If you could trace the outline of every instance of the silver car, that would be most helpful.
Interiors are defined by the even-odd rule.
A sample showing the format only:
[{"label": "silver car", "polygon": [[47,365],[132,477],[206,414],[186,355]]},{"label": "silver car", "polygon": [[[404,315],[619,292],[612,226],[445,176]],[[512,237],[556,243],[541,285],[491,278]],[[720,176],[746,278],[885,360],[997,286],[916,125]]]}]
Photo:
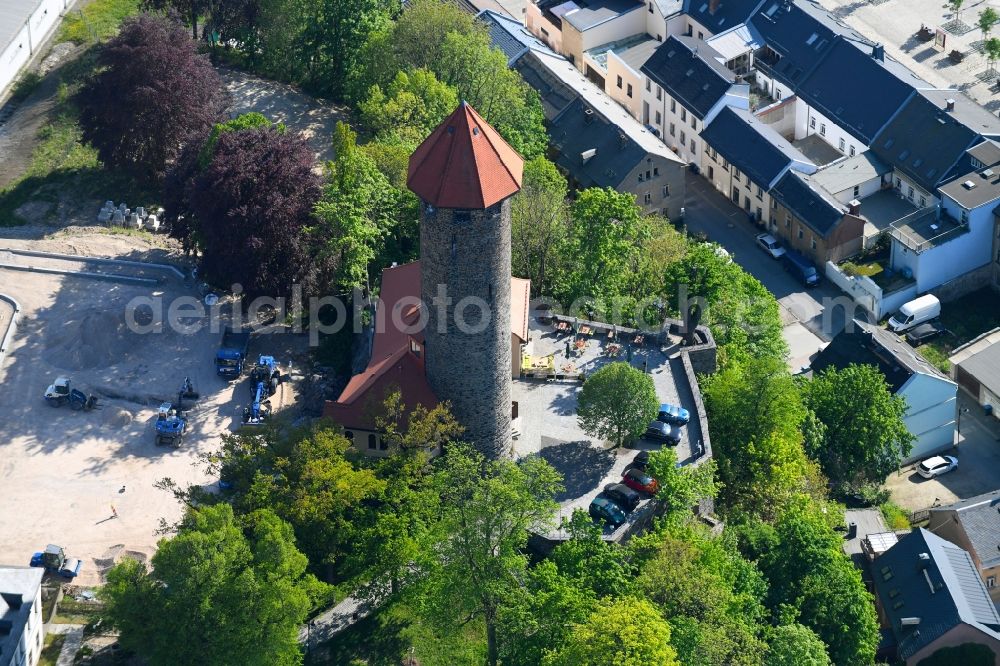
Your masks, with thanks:
[{"label": "silver car", "polygon": [[783,256],[787,252],[774,237],[767,233],[763,233],[756,236],[756,242],[758,246],[776,260]]}]

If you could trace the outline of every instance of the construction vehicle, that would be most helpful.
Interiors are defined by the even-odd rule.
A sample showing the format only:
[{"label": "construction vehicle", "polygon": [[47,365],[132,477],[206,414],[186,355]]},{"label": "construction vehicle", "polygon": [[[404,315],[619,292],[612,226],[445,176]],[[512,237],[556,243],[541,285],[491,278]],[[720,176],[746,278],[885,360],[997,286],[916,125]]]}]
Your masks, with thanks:
[{"label": "construction vehicle", "polygon": [[60,376],[45,391],[44,398],[48,404],[54,407],[59,407],[68,403],[74,411],[94,409],[97,402],[97,397],[93,395],[88,396],[80,390],[71,388],[70,379],[64,376]]},{"label": "construction vehicle", "polygon": [[222,341],[216,355],[215,363],[217,374],[224,379],[231,380],[239,378],[242,374],[251,335],[251,331],[247,329],[237,329],[227,326],[223,334]]},{"label": "construction vehicle", "polygon": [[170,403],[163,403],[159,406],[155,426],[155,446],[171,445],[177,447],[181,445],[186,429],[187,421],[182,412]]},{"label": "construction vehicle", "polygon": [[67,558],[63,548],[56,545],[48,544],[43,552],[38,552],[34,553],[30,561],[30,567],[43,567],[47,572],[56,574],[68,578],[73,578],[77,576],[82,566],[82,561],[78,558]]},{"label": "construction vehicle", "polygon": [[184,401],[189,400],[193,401],[198,399],[200,395],[195,389],[190,377],[185,377],[179,390],[176,404],[178,410],[184,410]]},{"label": "construction vehicle", "polygon": [[250,372],[253,401],[251,405],[244,409],[243,421],[244,425],[259,425],[270,417],[272,409],[271,404],[268,398],[276,393],[281,380],[281,375],[273,356],[260,355],[256,365]]}]

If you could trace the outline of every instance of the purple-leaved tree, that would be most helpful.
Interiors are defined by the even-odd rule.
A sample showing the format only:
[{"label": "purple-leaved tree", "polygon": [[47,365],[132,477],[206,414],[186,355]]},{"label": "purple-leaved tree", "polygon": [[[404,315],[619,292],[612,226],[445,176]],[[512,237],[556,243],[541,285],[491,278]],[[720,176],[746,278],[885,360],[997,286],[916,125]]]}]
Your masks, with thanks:
[{"label": "purple-leaved tree", "polygon": [[120,33],[101,49],[98,60],[103,69],[79,92],[80,120],[84,138],[97,148],[100,158],[106,166],[128,169],[145,178],[159,179],[187,142],[201,140],[221,117],[228,99],[221,80],[206,58],[197,54],[195,45],[180,25],[164,17],[142,14],[123,23]]},{"label": "purple-leaved tree", "polygon": [[303,139],[271,127],[253,127],[219,134],[210,163],[190,183],[186,197],[192,218],[192,226],[202,252],[202,271],[210,281],[221,286],[240,283],[247,297],[289,295],[293,284],[301,283],[306,295],[313,294],[328,272],[315,262],[314,242],[305,229],[314,223],[313,209],[321,193],[321,180],[313,171],[313,155]]}]

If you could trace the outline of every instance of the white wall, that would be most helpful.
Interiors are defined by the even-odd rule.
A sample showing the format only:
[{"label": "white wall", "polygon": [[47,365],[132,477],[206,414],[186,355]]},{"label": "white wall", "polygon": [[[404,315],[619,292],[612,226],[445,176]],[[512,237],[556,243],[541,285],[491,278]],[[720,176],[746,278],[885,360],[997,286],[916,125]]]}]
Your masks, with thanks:
[{"label": "white wall", "polygon": [[[0,54],[0,96],[2,96],[16,79],[21,69],[44,43],[53,29],[58,23],[62,12],[69,3],[69,0],[38,0],[38,5],[19,32]],[[26,5],[29,0],[23,0]]]},{"label": "white wall", "polygon": [[530,32],[548,45],[553,51],[565,55],[562,48],[561,31],[555,25],[545,18],[538,6],[533,2],[527,2],[525,18],[526,26]]},{"label": "white wall", "polygon": [[956,410],[957,385],[949,380],[934,376],[917,374],[910,378],[897,394],[906,399],[908,407],[903,419],[909,431],[917,438],[910,453],[905,462],[920,459],[952,446],[954,441],[954,426]]},{"label": "white wall", "polygon": [[[922,293],[991,262],[992,254],[993,214],[996,201],[968,212],[969,231],[938,246],[918,254],[893,241],[892,253],[893,267],[910,266],[917,282],[918,291]],[[962,209],[955,200],[943,194],[942,208],[957,220],[961,219]]]},{"label": "white wall", "polygon": [[[893,187],[909,201],[915,205],[920,207],[932,205],[939,201],[939,197],[934,193],[929,192],[904,174],[894,169],[891,175]],[[961,219],[956,215],[956,219]],[[923,199],[924,203],[920,203]]]},{"label": "white wall", "polygon": [[[858,194],[855,196],[853,187],[844,190],[836,193],[832,193],[837,200],[842,203],[847,204],[854,199],[862,199],[871,195],[877,192],[881,189],[882,178],[877,176],[858,185]],[[861,214],[864,215],[864,207],[862,202]]]}]

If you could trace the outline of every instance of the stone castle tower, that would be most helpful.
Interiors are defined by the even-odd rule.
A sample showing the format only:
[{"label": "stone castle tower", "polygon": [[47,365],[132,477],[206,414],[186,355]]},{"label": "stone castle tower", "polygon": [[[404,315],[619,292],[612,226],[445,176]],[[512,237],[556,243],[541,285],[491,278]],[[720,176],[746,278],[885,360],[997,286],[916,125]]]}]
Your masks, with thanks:
[{"label": "stone castle tower", "polygon": [[409,162],[407,185],[422,201],[420,228],[421,299],[428,315],[424,329],[425,368],[428,381],[439,400],[451,402],[454,416],[466,427],[465,438],[489,458],[505,455],[510,451],[511,427],[511,222],[510,197],[520,190],[524,160],[465,101],[416,149]]}]

